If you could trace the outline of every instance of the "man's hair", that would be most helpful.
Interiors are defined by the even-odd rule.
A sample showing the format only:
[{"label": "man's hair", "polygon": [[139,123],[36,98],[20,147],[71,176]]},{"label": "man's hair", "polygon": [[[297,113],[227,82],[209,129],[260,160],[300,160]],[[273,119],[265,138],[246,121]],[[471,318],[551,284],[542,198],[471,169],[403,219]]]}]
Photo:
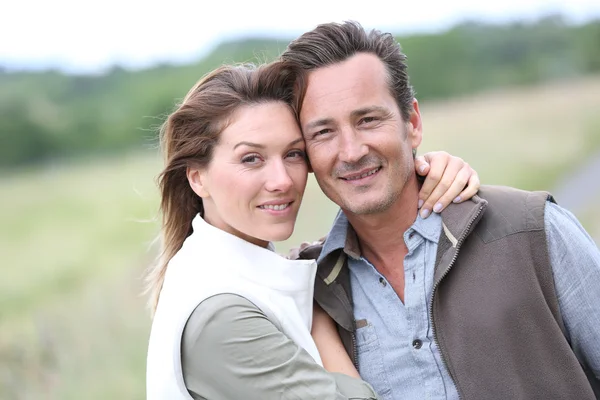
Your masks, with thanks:
[{"label": "man's hair", "polygon": [[[343,23],[329,23],[320,25],[291,42],[286,50],[281,56],[284,61],[294,64],[307,72],[320,68],[343,62],[358,53],[370,53],[376,55],[384,64],[388,73],[387,79],[391,94],[395,99],[405,122],[409,120],[413,107],[414,91],[409,81],[407,69],[406,56],[402,51],[399,44],[390,33],[383,33],[378,30],[372,30],[368,32],[356,21],[347,21]],[[301,106],[301,98],[298,105]]]}]

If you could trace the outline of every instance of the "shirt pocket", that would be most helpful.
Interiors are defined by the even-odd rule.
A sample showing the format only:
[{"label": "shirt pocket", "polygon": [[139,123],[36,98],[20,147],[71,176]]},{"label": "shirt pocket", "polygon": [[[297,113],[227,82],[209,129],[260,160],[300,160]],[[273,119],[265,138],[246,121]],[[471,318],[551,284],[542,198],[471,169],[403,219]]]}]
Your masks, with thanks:
[{"label": "shirt pocket", "polygon": [[356,330],[356,339],[358,358],[359,373],[362,379],[372,385],[376,393],[385,400],[392,400],[392,394],[388,379],[383,356],[383,352],[381,346],[375,327],[368,322],[365,326],[361,327]]}]

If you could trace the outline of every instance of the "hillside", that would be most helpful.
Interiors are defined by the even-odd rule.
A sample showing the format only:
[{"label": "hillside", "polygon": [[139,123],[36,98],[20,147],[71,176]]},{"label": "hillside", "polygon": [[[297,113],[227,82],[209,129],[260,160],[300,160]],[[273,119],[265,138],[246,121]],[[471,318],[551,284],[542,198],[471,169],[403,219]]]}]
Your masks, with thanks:
[{"label": "hillside", "polygon": [[[0,72],[0,169],[8,169],[60,159],[85,157],[92,154],[121,153],[152,144],[155,129],[164,116],[195,82],[210,70],[223,63],[273,60],[289,44],[289,37],[278,40],[257,38],[223,43],[207,56],[190,65],[162,65],[139,71],[130,71],[117,67],[101,76],[67,75],[54,71],[27,73]],[[558,15],[530,23],[516,23],[505,25],[466,23],[439,34],[402,36],[397,38],[408,57],[409,73],[420,100],[444,99],[496,88],[536,84],[578,77],[600,72],[600,20],[577,26],[567,25]]]}]

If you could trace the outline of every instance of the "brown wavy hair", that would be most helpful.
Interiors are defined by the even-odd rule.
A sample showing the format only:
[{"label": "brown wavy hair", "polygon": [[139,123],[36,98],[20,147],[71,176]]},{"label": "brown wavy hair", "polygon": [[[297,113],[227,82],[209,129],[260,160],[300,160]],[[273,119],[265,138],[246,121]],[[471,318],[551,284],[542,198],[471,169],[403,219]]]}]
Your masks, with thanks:
[{"label": "brown wavy hair", "polygon": [[158,177],[158,184],[161,196],[160,209],[162,216],[161,233],[160,237],[161,249],[156,263],[148,269],[146,277],[146,292],[150,294],[149,304],[151,311],[155,311],[169,261],[182,246],[184,241],[192,232],[192,220],[199,213],[203,216],[203,206],[201,198],[191,189],[186,174],[189,167],[206,167],[211,161],[214,147],[219,143],[220,134],[227,126],[233,113],[242,106],[265,103],[275,101],[288,104],[295,113],[297,106],[294,93],[304,83],[300,70],[280,61],[258,66],[248,64],[223,66],[207,74],[194,85],[174,111],[167,118],[160,130],[160,145],[164,160],[164,168]]}]

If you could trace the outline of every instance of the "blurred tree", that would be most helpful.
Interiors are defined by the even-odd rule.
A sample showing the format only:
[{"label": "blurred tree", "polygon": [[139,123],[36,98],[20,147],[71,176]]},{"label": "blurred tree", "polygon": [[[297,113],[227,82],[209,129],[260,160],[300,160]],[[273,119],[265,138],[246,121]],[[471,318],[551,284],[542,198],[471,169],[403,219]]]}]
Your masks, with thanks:
[{"label": "blurred tree", "polygon": [[[251,38],[221,43],[207,56],[195,63],[187,65],[161,65],[141,71],[129,71],[116,65],[103,75],[66,75],[53,70],[36,73],[0,71],[0,168],[13,167],[57,157],[84,155],[96,152],[115,152],[155,144],[157,129],[164,117],[185,95],[191,86],[207,72],[224,63],[270,61],[284,50],[290,40]],[[458,96],[481,90],[512,85],[524,85],[600,72],[600,19],[580,26],[569,26],[560,15],[550,15],[534,23],[515,23],[500,25],[465,22],[441,34],[417,35],[397,38],[408,57],[410,77],[420,100]]]},{"label": "blurred tree", "polygon": [[16,102],[0,102],[0,167],[5,167],[39,163],[46,160],[49,156],[53,154],[55,146],[52,140],[52,136],[44,126],[32,121],[25,103],[14,101]]}]

